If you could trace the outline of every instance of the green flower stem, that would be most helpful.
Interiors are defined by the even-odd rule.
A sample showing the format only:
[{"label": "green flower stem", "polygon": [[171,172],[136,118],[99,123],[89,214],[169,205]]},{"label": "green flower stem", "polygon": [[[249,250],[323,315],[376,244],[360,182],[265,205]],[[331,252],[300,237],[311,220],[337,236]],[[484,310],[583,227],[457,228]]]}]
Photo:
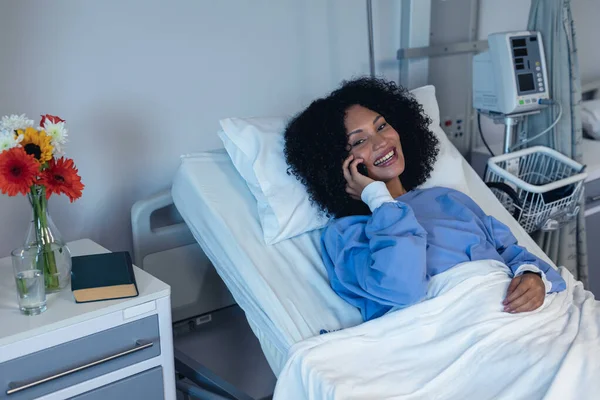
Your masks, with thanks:
[{"label": "green flower stem", "polygon": [[28,294],[28,291],[25,280],[24,279],[16,278],[17,287],[18,289],[18,293],[20,298],[23,298],[23,296]]},{"label": "green flower stem", "polygon": [[45,189],[42,185],[37,191],[32,187],[32,202],[34,217],[34,223],[36,240],[41,249],[41,261],[43,265],[45,284],[46,289],[50,289],[54,290],[59,288],[59,283],[57,267],[54,252],[52,248],[51,238],[45,236],[48,230],[47,213],[47,200],[45,194]]}]

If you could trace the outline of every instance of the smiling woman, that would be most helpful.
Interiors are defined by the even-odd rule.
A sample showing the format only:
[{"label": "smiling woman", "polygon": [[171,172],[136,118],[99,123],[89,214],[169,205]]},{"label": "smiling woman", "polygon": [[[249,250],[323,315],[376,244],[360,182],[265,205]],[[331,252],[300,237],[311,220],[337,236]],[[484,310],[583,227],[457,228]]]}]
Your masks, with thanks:
[{"label": "smiling woman", "polygon": [[[391,310],[412,306],[426,298],[429,279],[458,265],[473,261],[494,260],[512,279],[500,308],[509,314],[535,310],[541,306],[546,294],[565,290],[565,282],[552,267],[519,245],[508,227],[484,212],[470,197],[460,191],[444,187],[418,188],[429,176],[437,154],[437,139],[428,129],[429,118],[424,115],[420,106],[410,95],[393,83],[366,78],[345,83],[328,97],[314,102],[290,123],[286,131],[286,156],[292,173],[304,183],[314,202],[334,216],[321,235],[322,258],[333,290],[346,301],[359,309],[364,320],[378,318]],[[358,172],[360,163],[366,167],[368,177]]]},{"label": "smiling woman", "polygon": [[[337,218],[350,215],[367,215],[371,213],[368,207],[360,199],[360,192],[349,190],[345,173],[361,164],[365,164],[369,178],[359,179],[357,184],[364,186],[374,180],[384,181],[393,195],[399,195],[420,185],[429,177],[438,152],[438,142],[434,134],[428,130],[429,119],[423,112],[422,107],[408,91],[392,82],[370,78],[362,78],[342,83],[341,87],[325,98],[316,100],[288,124],[285,135],[285,155],[291,171],[306,187],[312,201],[328,214]],[[350,164],[349,155],[360,160]]]},{"label": "smiling woman", "polygon": [[[394,198],[406,193],[399,178],[405,169],[405,162],[400,139],[396,130],[379,114],[360,105],[354,105],[347,109],[345,120],[345,125],[348,132],[348,140],[351,153],[344,163],[345,178],[348,183],[346,191],[354,200],[359,200],[364,187],[374,181],[380,181],[385,182],[388,189]],[[367,171],[368,180],[353,172],[360,165],[364,165]]]}]

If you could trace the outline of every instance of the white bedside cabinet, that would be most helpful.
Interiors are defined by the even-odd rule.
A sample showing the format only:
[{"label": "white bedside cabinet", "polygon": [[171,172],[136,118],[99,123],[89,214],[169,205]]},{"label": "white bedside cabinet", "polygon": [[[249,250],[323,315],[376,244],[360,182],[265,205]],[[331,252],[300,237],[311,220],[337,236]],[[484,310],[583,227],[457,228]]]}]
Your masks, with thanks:
[{"label": "white bedside cabinet", "polygon": [[[170,287],[142,270],[134,266],[139,296],[132,298],[79,304],[75,302],[69,286],[60,292],[47,296],[47,311],[38,316],[24,316],[18,310],[15,284],[10,257],[0,259],[0,399],[17,400],[37,398],[48,400],[74,398],[80,400],[115,399],[176,399],[170,296]],[[73,256],[109,252],[105,248],[87,239],[67,243]]]}]

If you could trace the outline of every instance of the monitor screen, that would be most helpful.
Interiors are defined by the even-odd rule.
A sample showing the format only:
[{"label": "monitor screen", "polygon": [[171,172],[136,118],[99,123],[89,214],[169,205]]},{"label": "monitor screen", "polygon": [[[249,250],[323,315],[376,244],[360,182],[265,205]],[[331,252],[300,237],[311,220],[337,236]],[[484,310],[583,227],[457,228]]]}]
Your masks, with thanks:
[{"label": "monitor screen", "polygon": [[519,74],[518,77],[518,82],[520,91],[523,92],[530,91],[535,89],[534,81],[534,77],[532,73],[528,73],[526,74]]},{"label": "monitor screen", "polygon": [[526,41],[523,37],[523,39],[513,39],[512,41],[513,47],[526,47]]},{"label": "monitor screen", "polygon": [[514,49],[513,52],[515,57],[523,57],[528,55],[527,48],[516,48],[518,49]]}]

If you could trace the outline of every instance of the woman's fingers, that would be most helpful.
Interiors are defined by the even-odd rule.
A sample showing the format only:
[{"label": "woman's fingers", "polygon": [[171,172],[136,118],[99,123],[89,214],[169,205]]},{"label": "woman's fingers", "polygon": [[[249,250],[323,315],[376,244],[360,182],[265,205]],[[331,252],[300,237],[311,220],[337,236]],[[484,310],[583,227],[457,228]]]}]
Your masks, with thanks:
[{"label": "woman's fingers", "polygon": [[344,177],[347,182],[350,183],[352,178],[349,170],[349,166],[350,162],[354,159],[354,156],[353,155],[349,155],[351,156],[347,157],[343,164],[342,168]]},{"label": "woman's fingers", "polygon": [[536,275],[525,274],[514,278],[511,282],[507,291],[507,296],[503,303],[505,305],[504,312],[517,313],[535,310],[542,305],[545,297],[545,289],[540,277]]},{"label": "woman's fingers", "polygon": [[364,160],[360,158],[354,158],[356,159],[352,160],[349,166],[350,171],[352,179],[356,182],[357,177],[363,176],[358,172],[357,166],[358,168],[358,164],[362,163]]},{"label": "woman's fingers", "polygon": [[357,166],[363,161],[363,160],[359,158],[355,158],[355,159],[351,161],[350,166],[350,170],[353,175],[358,174]]},{"label": "woman's fingers", "polygon": [[358,170],[358,165],[365,161],[361,158],[358,158],[351,155],[344,161],[342,168],[345,180],[347,181],[346,192],[355,200],[362,200],[361,195],[364,188],[373,180],[361,174]]},{"label": "woman's fingers", "polygon": [[523,295],[528,289],[527,285],[523,284],[523,280],[521,275],[512,279],[509,289],[511,285],[512,287],[513,282],[517,281],[517,285],[516,288],[513,288],[512,292],[508,294],[506,298],[503,303],[506,305],[510,304],[512,302]]},{"label": "woman's fingers", "polygon": [[343,167],[344,169],[348,169],[348,166],[350,162],[354,159],[354,157],[351,153],[345,160],[343,164]]},{"label": "woman's fingers", "polygon": [[364,161],[360,158],[355,158],[352,154],[343,162],[343,170],[344,176],[349,185],[352,186],[357,177],[361,176],[357,169],[358,164]]},{"label": "woman's fingers", "polygon": [[518,313],[532,311],[537,309],[543,304],[543,300],[541,300],[535,296],[533,298],[528,301],[528,302],[513,310],[512,313]]},{"label": "woman's fingers", "polygon": [[508,302],[508,298],[514,291],[518,286],[520,282],[520,279],[512,279],[510,284],[507,290],[506,297],[503,303],[504,304],[506,305]]},{"label": "woman's fingers", "polygon": [[535,299],[535,293],[532,291],[527,290],[524,294],[515,300],[511,302],[507,305],[504,307],[505,311],[513,313],[514,312],[518,309],[524,305],[529,303],[530,301]]},{"label": "woman's fingers", "polygon": [[360,158],[355,159],[351,164],[351,172],[353,176],[353,179],[362,186],[366,186],[369,183],[373,181],[372,179],[367,176],[366,176],[359,172],[358,167],[359,165],[364,163],[364,159]]}]

